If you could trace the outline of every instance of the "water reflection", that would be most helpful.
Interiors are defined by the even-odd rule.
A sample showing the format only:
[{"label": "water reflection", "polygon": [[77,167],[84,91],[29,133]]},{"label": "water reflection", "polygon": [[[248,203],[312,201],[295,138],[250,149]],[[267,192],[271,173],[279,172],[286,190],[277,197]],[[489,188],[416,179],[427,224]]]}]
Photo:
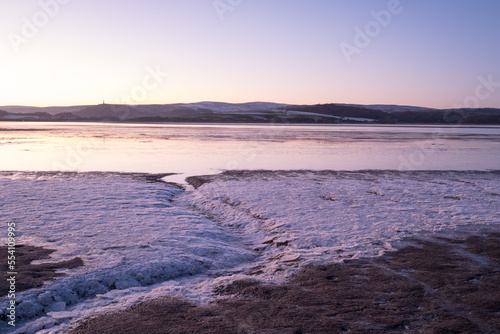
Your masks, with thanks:
[{"label": "water reflection", "polygon": [[0,170],[39,171],[112,171],[123,172],[180,173],[178,181],[189,175],[216,173],[226,169],[322,169],[345,170],[378,169],[455,170],[481,170],[500,169],[500,127],[494,127],[377,126],[239,125],[201,124],[197,125],[169,124],[133,124],[0,122]]}]

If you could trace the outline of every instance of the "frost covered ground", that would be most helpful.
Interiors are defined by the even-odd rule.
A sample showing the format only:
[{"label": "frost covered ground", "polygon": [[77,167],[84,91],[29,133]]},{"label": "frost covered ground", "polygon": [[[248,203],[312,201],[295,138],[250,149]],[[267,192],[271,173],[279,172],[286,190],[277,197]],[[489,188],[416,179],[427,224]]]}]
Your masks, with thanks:
[{"label": "frost covered ground", "polygon": [[[52,255],[53,262],[79,257],[84,260],[84,266],[63,271],[67,273],[42,287],[17,294],[18,333],[62,333],[78,320],[95,313],[121,309],[147,299],[170,295],[181,296],[196,302],[206,303],[212,301],[214,288],[237,279],[250,278],[277,284],[306,265],[341,261],[366,256],[376,256],[399,245],[405,237],[424,235],[429,232],[451,236],[456,233],[498,230],[500,202],[500,172],[407,172],[385,171],[342,172],[326,171],[231,171],[219,175],[192,178],[191,183],[196,186],[186,190],[160,181],[161,175],[107,173],[56,173],[0,172],[0,219],[4,222],[15,221],[19,229],[18,243],[57,249]],[[6,309],[7,298],[0,300],[2,312]],[[0,331],[7,331],[6,323],[2,322]]]},{"label": "frost covered ground", "polygon": [[215,177],[197,178],[207,182],[182,199],[224,226],[253,241],[254,250],[259,252],[261,261],[250,273],[274,278],[287,276],[295,267],[367,256],[375,256],[393,248],[393,244],[404,238],[420,232],[479,231],[497,226],[500,221],[498,214],[500,207],[500,173],[462,172],[405,172],[383,171],[347,172],[326,171],[322,172],[302,171],[273,172],[233,171]]},{"label": "frost covered ground", "polygon": [[[83,174],[5,173],[0,180],[2,210],[0,217],[3,222],[16,222],[18,234],[17,243],[47,247],[58,250],[52,255],[55,262],[80,256],[84,262],[84,266],[68,271],[68,275],[60,278],[40,289],[35,289],[17,294],[18,305],[16,314],[19,320],[40,318],[28,326],[28,332],[34,332],[44,327],[50,327],[90,312],[101,306],[116,304],[119,298],[127,299],[136,292],[145,293],[155,284],[181,277],[189,277],[210,271],[224,270],[253,259],[255,255],[241,247],[238,239],[202,215],[172,203],[182,190],[162,182],[152,182],[141,176],[91,173]],[[121,300],[118,305],[126,305],[128,300]],[[6,310],[5,299],[2,303],[2,312]],[[38,318],[48,312],[50,316]]]}]

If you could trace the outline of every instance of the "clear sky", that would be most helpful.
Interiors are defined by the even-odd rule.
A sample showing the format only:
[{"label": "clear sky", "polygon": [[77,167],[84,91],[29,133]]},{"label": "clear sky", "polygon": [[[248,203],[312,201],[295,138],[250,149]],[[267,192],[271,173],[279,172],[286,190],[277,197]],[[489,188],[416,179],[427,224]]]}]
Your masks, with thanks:
[{"label": "clear sky", "polygon": [[2,0],[0,6],[0,105],[31,105],[38,106],[96,104],[103,102],[150,104],[206,101],[241,102],[260,101],[299,104],[331,103],[400,104],[444,108],[460,106],[500,107],[500,0],[373,0],[369,1],[341,0],[84,0]]}]

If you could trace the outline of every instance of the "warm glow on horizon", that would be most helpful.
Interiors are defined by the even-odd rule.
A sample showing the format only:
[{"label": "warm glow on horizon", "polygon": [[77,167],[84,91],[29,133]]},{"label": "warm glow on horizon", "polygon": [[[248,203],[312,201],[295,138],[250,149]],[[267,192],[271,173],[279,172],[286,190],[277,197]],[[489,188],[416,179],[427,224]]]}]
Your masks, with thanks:
[{"label": "warm glow on horizon", "polygon": [[466,104],[482,107],[500,107],[500,24],[497,17],[500,10],[500,1],[424,1],[394,0],[363,2],[318,0],[314,2],[294,0],[221,1],[228,6],[216,8],[213,1],[106,1],[28,0],[21,2],[3,3],[0,7],[8,17],[0,23],[1,40],[0,69],[0,105],[60,106],[98,104],[102,102],[121,104],[158,104],[215,101],[235,103],[261,101],[294,104],[339,103],[368,104],[394,104],[441,108],[451,108]]}]

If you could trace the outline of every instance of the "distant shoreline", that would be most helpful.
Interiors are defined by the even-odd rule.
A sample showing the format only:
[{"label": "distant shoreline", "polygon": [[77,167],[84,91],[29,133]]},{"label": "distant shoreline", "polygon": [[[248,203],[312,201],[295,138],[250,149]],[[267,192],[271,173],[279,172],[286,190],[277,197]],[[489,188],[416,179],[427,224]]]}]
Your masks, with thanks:
[{"label": "distant shoreline", "polygon": [[130,125],[169,125],[202,126],[206,125],[219,126],[237,125],[238,126],[273,126],[273,125],[286,127],[287,126],[322,126],[327,127],[331,126],[340,127],[356,126],[363,127],[399,127],[416,128],[420,127],[441,128],[496,128],[500,127],[500,124],[460,124],[438,123],[358,123],[280,123],[258,122],[227,122],[223,123],[219,122],[175,122],[171,121],[159,122],[114,121],[104,120],[82,120],[72,121],[50,120],[4,120],[0,119],[0,124],[14,123],[25,124],[34,123],[39,124],[46,123],[69,124],[73,125],[82,124],[93,124]]},{"label": "distant shoreline", "polygon": [[500,108],[481,108],[437,109],[407,106],[387,105],[357,105],[341,104],[293,105],[262,102],[240,103],[200,102],[198,103],[188,103],[157,105],[127,105],[103,104],[88,106],[46,107],[10,106],[0,107],[0,121],[16,121],[95,122],[174,123],[230,123],[243,124],[264,123],[289,124],[453,124],[500,124]]}]

